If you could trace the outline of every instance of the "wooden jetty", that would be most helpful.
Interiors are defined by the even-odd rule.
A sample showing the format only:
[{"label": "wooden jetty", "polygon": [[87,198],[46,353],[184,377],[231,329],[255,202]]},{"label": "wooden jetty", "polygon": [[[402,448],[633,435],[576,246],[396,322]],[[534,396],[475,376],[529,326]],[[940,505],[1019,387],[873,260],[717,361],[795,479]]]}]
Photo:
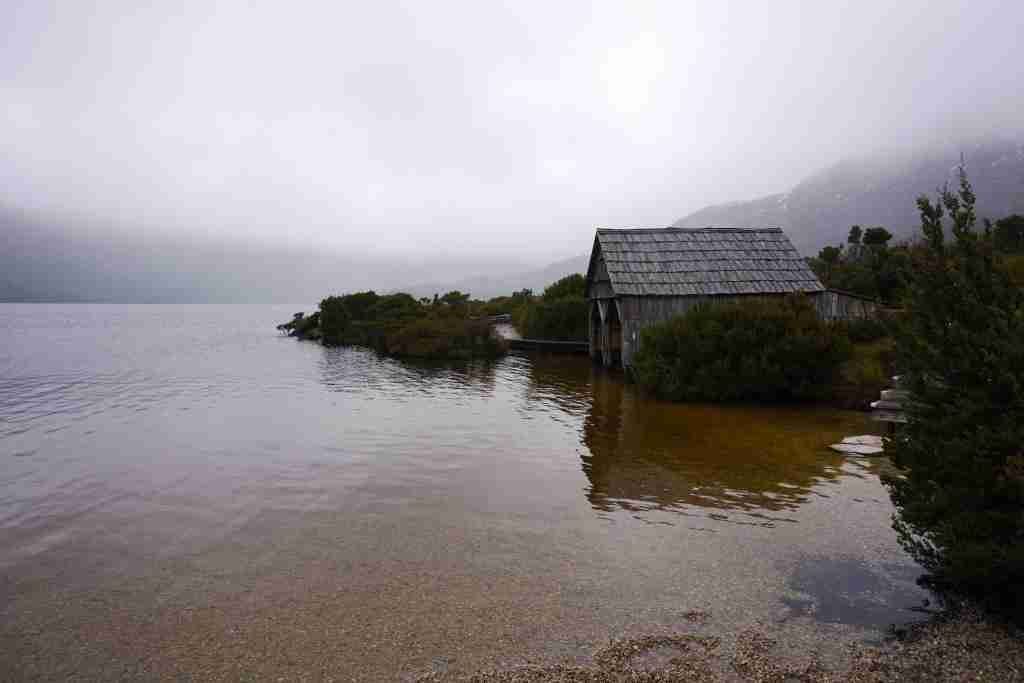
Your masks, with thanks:
[{"label": "wooden jetty", "polygon": [[872,419],[887,423],[891,432],[895,430],[897,424],[906,424],[907,420],[904,406],[909,399],[909,392],[903,388],[899,376],[892,377],[893,388],[881,390],[880,400],[871,403],[872,413]]},{"label": "wooden jetty", "polygon": [[541,351],[559,353],[576,354],[589,355],[589,342],[585,341],[564,341],[540,339],[521,339],[507,338],[506,341],[511,349],[531,351]]},{"label": "wooden jetty", "polygon": [[511,324],[511,314],[500,314],[490,317],[490,321],[495,327],[495,333],[506,342],[511,349],[525,351],[535,351],[570,354],[589,354],[589,341],[567,341],[544,339],[523,339]]},{"label": "wooden jetty", "polygon": [[[887,423],[890,436],[894,434],[899,424],[905,424],[907,420],[905,410],[906,403],[910,400],[908,391],[903,388],[899,376],[894,376],[892,380],[894,388],[886,389],[881,391],[880,399],[871,403],[872,419]],[[863,435],[844,438],[841,443],[829,445],[832,450],[849,455],[859,456],[880,455],[884,454],[884,438],[873,435]]]}]

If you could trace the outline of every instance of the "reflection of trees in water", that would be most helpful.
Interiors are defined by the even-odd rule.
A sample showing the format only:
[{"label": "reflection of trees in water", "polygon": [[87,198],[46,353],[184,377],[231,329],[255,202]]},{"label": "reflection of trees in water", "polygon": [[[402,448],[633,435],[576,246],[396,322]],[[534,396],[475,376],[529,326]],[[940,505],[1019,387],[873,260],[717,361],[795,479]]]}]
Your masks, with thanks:
[{"label": "reflection of trees in water", "polygon": [[524,373],[527,386],[523,410],[549,413],[552,407],[570,416],[581,417],[586,414],[589,408],[592,394],[592,382],[598,373],[589,358],[574,355],[537,353],[526,356],[509,356],[509,365],[513,371]]},{"label": "reflection of trees in water", "polygon": [[756,517],[759,511],[777,511],[795,508],[806,500],[817,481],[837,478],[842,460],[822,448],[861,424],[859,416],[809,408],[770,408],[666,403],[645,398],[617,378],[597,371],[592,382],[592,399],[584,423],[582,440],[589,453],[583,456],[583,469],[591,484],[587,497],[594,509],[605,511],[696,507],[720,510],[743,510]]},{"label": "reflection of trees in water", "polygon": [[809,408],[766,408],[666,403],[642,397],[621,375],[593,365],[588,358],[554,355],[509,356],[497,362],[440,363],[399,361],[362,349],[324,347],[319,366],[321,380],[332,391],[402,400],[416,395],[456,400],[493,397],[498,383],[518,394],[525,387],[519,410],[524,418],[534,415],[563,422],[582,431],[582,467],[590,485],[586,498],[598,511],[669,509],[686,515],[686,508],[701,509],[701,516],[721,516],[730,511],[741,511],[754,517],[797,507],[807,499],[816,483],[838,477],[842,458],[824,449],[825,445],[865,427],[860,415]]},{"label": "reflection of trees in water", "polygon": [[492,360],[452,361],[431,361],[415,359],[397,359],[385,356],[369,349],[354,347],[324,347],[319,363],[321,380],[329,390],[357,394],[377,393],[399,397],[413,393],[437,395],[453,392],[460,394],[490,395],[494,392],[496,363]]}]

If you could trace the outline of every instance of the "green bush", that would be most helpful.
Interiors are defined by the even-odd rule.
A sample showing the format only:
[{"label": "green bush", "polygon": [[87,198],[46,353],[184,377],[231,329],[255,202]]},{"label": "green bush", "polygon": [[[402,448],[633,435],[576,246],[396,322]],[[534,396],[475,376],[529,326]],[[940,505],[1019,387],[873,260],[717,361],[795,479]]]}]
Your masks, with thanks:
[{"label": "green bush", "polygon": [[1012,283],[1019,288],[1024,288],[1024,254],[1007,255],[1000,259],[1000,267],[1007,275]]},{"label": "green bush", "polygon": [[872,341],[853,344],[851,356],[840,365],[838,378],[829,397],[832,402],[850,408],[866,409],[871,402],[879,399],[881,391],[889,385],[893,370],[893,341],[891,337],[884,337]]},{"label": "green bush", "polygon": [[378,297],[363,319],[381,321],[411,319],[421,315],[421,304],[413,297],[406,293],[397,293]]},{"label": "green bush", "polygon": [[585,291],[585,278],[583,274],[576,273],[564,277],[546,287],[541,297],[547,301],[553,301],[558,299],[576,297],[583,298]]},{"label": "green bush", "polygon": [[351,318],[345,303],[345,297],[335,296],[329,296],[321,301],[319,309],[320,324],[323,342],[328,345],[334,345],[342,343],[342,341],[351,321]]},{"label": "green bush", "polygon": [[996,221],[993,228],[993,236],[996,249],[1007,254],[1024,254],[1024,216],[1017,214],[1013,214]]},{"label": "green bush", "polygon": [[352,320],[364,320],[372,318],[370,312],[380,298],[372,289],[371,291],[359,292],[346,295],[342,298]]},{"label": "green bush", "polygon": [[819,397],[828,393],[842,362],[850,357],[851,346],[843,331],[820,320],[812,304],[803,295],[780,299],[755,298],[721,303],[704,303],[669,321],[651,326],[642,331],[639,351],[633,356],[633,372],[638,384],[661,397],[676,400],[783,400]]},{"label": "green bush", "polygon": [[882,339],[891,335],[891,322],[884,316],[872,318],[862,318],[834,323],[841,327],[851,341],[858,343],[869,343]]},{"label": "green bush", "polygon": [[492,334],[490,326],[486,321],[463,319],[449,317],[447,318],[422,318],[411,321],[394,329],[385,337],[384,350],[392,355],[427,358],[448,358],[452,359],[497,356],[504,352],[504,344]]},{"label": "green bush", "polygon": [[[914,282],[907,301],[906,321],[897,335],[898,360],[905,384],[914,399],[908,405],[908,424],[885,448],[901,474],[884,479],[898,511],[893,523],[902,544],[931,574],[932,583],[982,598],[987,604],[1010,609],[1018,619],[1024,618],[1024,334],[1024,295],[999,265],[991,231],[975,231],[974,192],[961,169],[959,193],[944,190],[935,205],[923,197],[918,200],[925,242],[915,266]],[[949,214],[953,228],[946,232],[943,216]]]},{"label": "green bush", "polygon": [[517,327],[524,336],[530,338],[558,340],[575,340],[579,341],[587,339],[587,301],[580,296],[571,296],[552,300],[543,300],[523,308],[517,321]]},{"label": "green bush", "polygon": [[808,264],[826,287],[849,292],[891,303],[898,303],[904,295],[912,275],[911,258],[915,247],[905,244],[889,246],[892,234],[882,227],[875,227],[862,231],[859,226],[852,226],[846,245],[824,247],[817,256],[808,259]]},{"label": "green bush", "polygon": [[318,326],[315,334],[296,335],[308,338],[321,338],[324,344],[365,346],[390,355],[441,358],[463,358],[498,355],[505,350],[504,344],[493,337],[490,325],[486,320],[470,319],[470,296],[459,292],[449,292],[443,297],[419,300],[405,293],[382,295],[369,291],[340,296],[330,296],[321,301],[319,312],[290,324],[298,331]]},{"label": "green bush", "polygon": [[302,338],[306,338],[318,331],[320,319],[319,311],[307,316],[302,313],[298,313],[290,320],[284,323],[277,325],[277,329],[290,335]]},{"label": "green bush", "polygon": [[525,337],[530,338],[569,341],[582,341],[587,339],[587,302],[584,297],[585,277],[580,274],[571,274],[547,286],[539,300],[528,298],[513,313],[513,322],[518,331]]}]

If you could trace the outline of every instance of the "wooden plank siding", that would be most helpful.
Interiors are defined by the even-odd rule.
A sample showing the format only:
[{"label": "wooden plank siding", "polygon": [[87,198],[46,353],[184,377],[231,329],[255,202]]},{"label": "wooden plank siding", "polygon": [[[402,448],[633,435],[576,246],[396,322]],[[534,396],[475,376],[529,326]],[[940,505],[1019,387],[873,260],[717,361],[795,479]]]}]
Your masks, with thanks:
[{"label": "wooden plank siding", "polygon": [[832,321],[871,318],[877,316],[880,306],[877,301],[849,293],[831,289],[820,292],[816,292],[809,295],[821,319]]}]

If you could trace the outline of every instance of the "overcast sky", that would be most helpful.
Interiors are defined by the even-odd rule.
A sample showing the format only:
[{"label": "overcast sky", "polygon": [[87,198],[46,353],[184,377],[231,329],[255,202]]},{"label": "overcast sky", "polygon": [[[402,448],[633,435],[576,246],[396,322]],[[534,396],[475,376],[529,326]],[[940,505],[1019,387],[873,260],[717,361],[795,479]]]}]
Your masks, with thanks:
[{"label": "overcast sky", "polygon": [[493,2],[286,2],[1,0],[0,16],[0,203],[88,217],[123,230],[192,233],[272,244],[323,245],[377,258],[414,251],[470,257],[506,250],[513,260],[542,263],[587,251],[594,226],[662,226],[707,204],[783,191],[800,178],[845,156],[895,144],[905,146],[1019,123],[1024,106],[1024,2],[1002,2],[728,2],[710,1],[583,3],[562,0]]}]

